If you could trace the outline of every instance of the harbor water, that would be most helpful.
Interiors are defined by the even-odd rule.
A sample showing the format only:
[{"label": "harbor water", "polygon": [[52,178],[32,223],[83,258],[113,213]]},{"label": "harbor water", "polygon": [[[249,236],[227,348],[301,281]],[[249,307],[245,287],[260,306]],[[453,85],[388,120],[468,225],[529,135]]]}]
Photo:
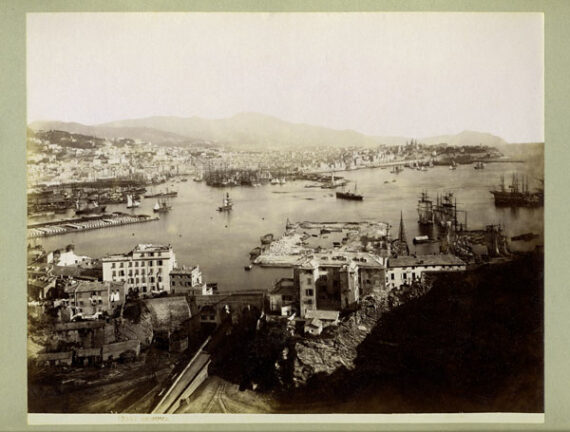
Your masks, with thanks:
[{"label": "harbor water", "polygon": [[[399,174],[392,174],[389,169],[366,169],[336,173],[350,181],[348,188],[353,189],[356,182],[359,193],[364,195],[364,201],[337,200],[334,189],[306,188],[308,181],[291,181],[281,185],[265,185],[254,187],[212,188],[201,182],[170,182],[153,189],[176,190],[179,196],[170,200],[172,211],[161,215],[158,221],[29,240],[34,244],[41,244],[48,251],[73,243],[77,254],[99,258],[109,253],[128,253],[137,243],[165,243],[173,246],[179,264],[199,265],[207,282],[217,282],[220,291],[269,288],[276,279],[286,276],[292,277],[292,269],[254,268],[250,271],[244,271],[244,266],[249,264],[249,251],[260,244],[260,237],[271,232],[278,238],[284,232],[287,218],[291,221],[382,221],[390,224],[393,237],[397,236],[401,211],[411,252],[430,253],[437,251],[437,244],[413,245],[413,237],[421,234],[436,235],[418,224],[417,202],[423,190],[435,201],[437,193],[454,192],[458,209],[467,211],[467,224],[469,229],[484,229],[487,224],[503,224],[508,237],[529,232],[540,234],[536,240],[529,242],[511,242],[511,248],[517,250],[534,248],[535,244],[543,244],[543,208],[496,208],[490,190],[497,185],[502,174],[507,184],[512,173],[528,174],[531,189],[540,185],[537,176],[536,164],[527,163],[488,163],[482,170],[475,170],[472,165],[461,165],[454,170],[441,166],[419,171],[407,168]],[[140,208],[127,210],[125,205],[107,205],[107,211],[152,215],[156,198],[142,199]],[[231,212],[217,212],[227,191],[235,205]],[[458,213],[459,222],[464,222],[463,215]]]}]

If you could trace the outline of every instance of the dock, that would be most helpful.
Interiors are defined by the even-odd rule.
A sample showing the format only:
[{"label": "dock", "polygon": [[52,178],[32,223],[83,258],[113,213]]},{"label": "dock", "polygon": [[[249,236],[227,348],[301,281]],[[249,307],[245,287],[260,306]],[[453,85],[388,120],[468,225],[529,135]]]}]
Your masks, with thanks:
[{"label": "dock", "polygon": [[313,221],[291,222],[288,219],[285,232],[281,237],[262,247],[258,247],[260,253],[250,253],[252,264],[262,267],[283,268],[292,268],[299,265],[316,252],[325,249],[333,249],[338,252],[354,252],[361,251],[366,243],[370,247],[373,242],[376,246],[385,245],[390,226],[384,222],[347,222],[329,221],[317,222]]},{"label": "dock", "polygon": [[33,238],[44,237],[92,230],[153,221],[158,220],[160,217],[145,215],[133,215],[118,212],[96,216],[67,219],[40,223],[28,224],[27,231],[27,238]]}]

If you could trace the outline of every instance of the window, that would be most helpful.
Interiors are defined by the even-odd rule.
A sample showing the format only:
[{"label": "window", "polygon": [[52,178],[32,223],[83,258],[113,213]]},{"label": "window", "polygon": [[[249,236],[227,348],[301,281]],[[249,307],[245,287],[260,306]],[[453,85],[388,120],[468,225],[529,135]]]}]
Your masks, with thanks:
[{"label": "window", "polygon": [[149,266],[152,267],[154,263],[153,261],[149,261]]},{"label": "window", "polygon": [[313,289],[306,289],[305,291],[305,295],[308,296],[313,296],[314,294]]},{"label": "window", "polygon": [[124,267],[124,263],[122,261],[120,264],[120,268],[123,268]]},{"label": "window", "polygon": [[403,279],[407,279],[407,275],[405,272],[403,275]]},{"label": "window", "polygon": [[163,261],[162,260],[158,260],[158,264],[160,267],[163,263]]},{"label": "window", "polygon": [[132,267],[132,261],[129,261],[128,266],[128,267]]},{"label": "window", "polygon": [[112,271],[112,276],[115,277],[116,275],[116,271]]},{"label": "window", "polygon": [[312,284],[312,277],[308,276],[310,277],[307,277],[307,284]]},{"label": "window", "polygon": [[137,260],[135,263],[135,267],[139,267],[139,263]]},{"label": "window", "polygon": [[394,280],[395,278],[395,274],[393,273],[391,273],[391,280]]},{"label": "window", "polygon": [[115,265],[114,261],[111,265],[111,268],[115,268],[116,263]]},{"label": "window", "polygon": [[147,290],[146,287],[146,286],[142,286],[142,290],[145,294]]},{"label": "window", "polygon": [[152,283],[156,280],[155,279],[152,275],[150,278],[150,282]]}]

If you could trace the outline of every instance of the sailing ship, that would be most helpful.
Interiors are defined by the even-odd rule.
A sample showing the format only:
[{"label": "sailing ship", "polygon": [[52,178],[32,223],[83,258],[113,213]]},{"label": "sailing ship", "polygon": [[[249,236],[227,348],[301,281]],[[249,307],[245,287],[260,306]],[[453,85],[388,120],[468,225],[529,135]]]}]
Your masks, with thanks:
[{"label": "sailing ship", "polygon": [[229,196],[229,193],[226,193],[226,198],[225,196],[222,202],[222,206],[218,207],[217,211],[221,212],[230,211],[232,210],[233,204]]},{"label": "sailing ship", "polygon": [[519,178],[518,174],[514,173],[512,177],[512,181],[508,188],[505,187],[504,176],[501,176],[501,182],[498,187],[499,188],[489,191],[493,194],[495,202],[495,206],[530,207],[539,207],[543,205],[544,201],[544,194],[542,189],[538,189],[534,192],[529,192],[528,178],[525,177]]},{"label": "sailing ship", "polygon": [[[455,231],[460,231],[467,228],[467,212],[464,210],[459,210],[457,207],[457,201],[452,192],[448,192],[440,196],[438,195],[436,199],[436,204],[433,211],[434,217],[434,222],[438,224],[439,227],[446,230],[451,229]],[[458,222],[458,213],[463,213],[464,217],[463,223]]]},{"label": "sailing ship", "polygon": [[131,194],[127,194],[127,208],[136,208],[140,206],[140,202],[136,200],[134,200],[132,195]]},{"label": "sailing ship", "polygon": [[422,225],[426,225],[433,224],[434,220],[433,202],[428,196],[427,192],[422,192],[420,198],[418,202],[418,212],[419,218],[418,223]]},{"label": "sailing ship", "polygon": [[98,201],[94,201],[90,202],[85,206],[80,206],[79,201],[80,200],[76,201],[76,209],[75,214],[78,215],[85,215],[100,214],[105,212],[106,206],[99,206],[97,202]]},{"label": "sailing ship", "polygon": [[165,200],[167,199],[159,198],[155,204],[152,210],[156,213],[165,213],[171,210],[171,205]]},{"label": "sailing ship", "polygon": [[355,187],[354,192],[346,191],[337,191],[336,194],[336,198],[341,199],[353,200],[362,201],[363,199],[363,195],[357,193],[357,186],[355,182]]}]

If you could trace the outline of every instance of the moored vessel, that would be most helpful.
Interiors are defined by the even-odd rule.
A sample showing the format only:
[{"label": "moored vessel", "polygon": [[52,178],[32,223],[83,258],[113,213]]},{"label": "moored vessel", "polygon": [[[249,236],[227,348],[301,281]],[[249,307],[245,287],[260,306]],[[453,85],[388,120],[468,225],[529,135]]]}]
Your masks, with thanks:
[{"label": "moored vessel", "polygon": [[231,211],[233,207],[233,203],[230,198],[229,195],[229,193],[226,193],[226,197],[224,198],[222,202],[222,206],[219,206],[217,210],[218,211],[220,212]]},{"label": "moored vessel", "polygon": [[87,204],[86,206],[82,207],[80,205],[78,200],[76,203],[76,210],[74,214],[79,215],[100,214],[105,212],[106,208],[106,206],[99,206],[97,202],[93,201]]},{"label": "moored vessel", "polygon": [[363,195],[357,193],[357,187],[355,183],[355,187],[354,192],[346,191],[337,191],[336,194],[336,198],[340,199],[353,200],[362,201],[363,199]]}]

